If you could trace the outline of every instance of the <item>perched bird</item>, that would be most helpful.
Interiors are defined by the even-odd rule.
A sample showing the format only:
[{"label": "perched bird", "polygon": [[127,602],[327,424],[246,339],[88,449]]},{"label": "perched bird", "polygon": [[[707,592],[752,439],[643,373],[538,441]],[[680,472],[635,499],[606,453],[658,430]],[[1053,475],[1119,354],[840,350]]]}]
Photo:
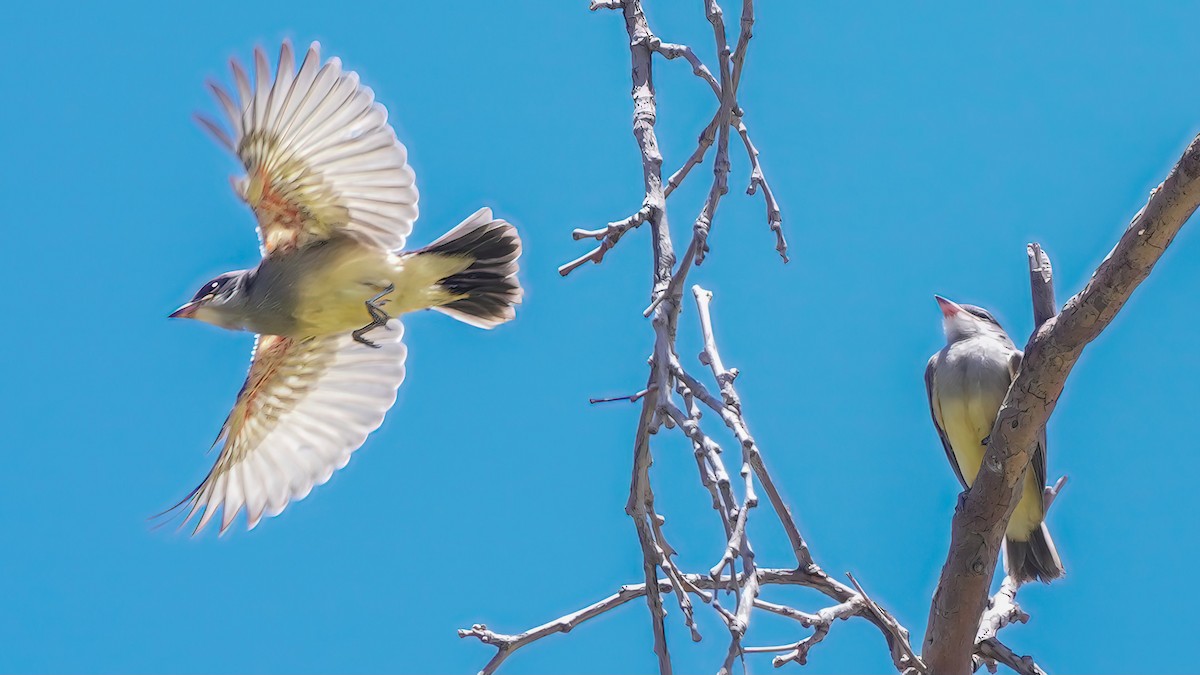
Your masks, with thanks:
[{"label": "perched bird", "polygon": [[[950,463],[964,489],[972,484],[980,468],[993,425],[1023,356],[990,312],[972,305],[960,305],[941,297],[935,297],[942,311],[947,345],[929,359],[925,379],[932,417]],[[1043,492],[1047,474],[1046,436],[1043,428],[1026,473],[1020,500],[1007,526],[1005,537],[1005,566],[1008,574],[1022,582],[1038,579],[1048,582],[1064,574],[1064,569],[1044,521]]]},{"label": "perched bird", "polygon": [[515,228],[483,208],[423,249],[401,251],[418,215],[418,194],[405,149],[387,122],[387,111],[336,57],[322,64],[319,44],[313,42],[296,70],[291,43],[283,43],[273,80],[265,53],[255,49],[252,77],[233,59],[234,92],[210,83],[230,129],[204,116],[198,119],[241,162],[247,174],[232,181],[235,193],[249,205],[257,219],[262,259],[255,268],[226,273],[207,283],[172,316],[258,333],[249,373],[217,439],[222,451],[208,476],[176,507],[189,506],[184,524],[200,512],[197,533],[222,509],[222,533],[244,506],[248,528],[254,528],[264,514],[277,515],[344,466],[392,406],[405,373],[400,314],[430,307],[476,327],[490,328],[511,319],[523,293],[516,276],[521,244]]}]

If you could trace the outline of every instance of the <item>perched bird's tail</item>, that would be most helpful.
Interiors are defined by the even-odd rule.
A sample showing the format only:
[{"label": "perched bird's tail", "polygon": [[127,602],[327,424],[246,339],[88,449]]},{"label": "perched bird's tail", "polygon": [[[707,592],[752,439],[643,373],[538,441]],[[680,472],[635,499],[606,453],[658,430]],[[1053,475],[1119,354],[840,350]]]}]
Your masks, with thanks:
[{"label": "perched bird's tail", "polygon": [[461,260],[465,266],[437,281],[435,298],[442,298],[432,308],[471,325],[488,329],[512,319],[515,314],[515,305],[521,302],[523,291],[516,276],[522,245],[515,227],[502,219],[494,219],[490,209],[482,208],[428,246],[411,255],[422,258],[429,256],[444,261]]},{"label": "perched bird's tail", "polygon": [[1047,583],[1064,575],[1065,571],[1053,541],[1044,522],[1029,535],[1028,541],[1017,541],[1010,538],[1005,539],[1005,565],[1007,574],[1022,582],[1037,580]]}]

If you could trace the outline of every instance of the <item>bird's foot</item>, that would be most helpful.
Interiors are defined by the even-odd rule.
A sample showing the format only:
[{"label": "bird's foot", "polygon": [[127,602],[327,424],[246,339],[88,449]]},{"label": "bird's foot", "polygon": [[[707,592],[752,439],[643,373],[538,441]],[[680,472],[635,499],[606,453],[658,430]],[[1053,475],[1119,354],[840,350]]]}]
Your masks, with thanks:
[{"label": "bird's foot", "polygon": [[365,333],[377,326],[369,325],[353,331],[352,336],[355,341],[372,348],[380,348],[380,345],[364,337]]},{"label": "bird's foot", "polygon": [[991,439],[989,434],[989,436],[984,437],[981,442],[981,443],[984,447],[988,447],[990,444]]},{"label": "bird's foot", "polygon": [[389,284],[383,291],[365,302],[366,308],[373,321],[351,333],[354,340],[372,348],[379,348],[379,345],[364,336],[374,328],[385,327],[392,317],[383,310],[381,304],[388,302],[382,298],[395,290],[394,284]]},{"label": "bird's foot", "polygon": [[965,509],[966,502],[969,491],[969,489],[960,492],[957,499],[956,508],[956,513]]}]

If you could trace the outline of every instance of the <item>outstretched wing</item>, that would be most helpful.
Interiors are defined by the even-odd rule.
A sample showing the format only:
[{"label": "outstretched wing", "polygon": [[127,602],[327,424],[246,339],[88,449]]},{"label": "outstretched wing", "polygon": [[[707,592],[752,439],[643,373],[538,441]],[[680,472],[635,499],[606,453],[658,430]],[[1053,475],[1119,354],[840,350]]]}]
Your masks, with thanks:
[{"label": "outstretched wing", "polygon": [[935,395],[934,371],[938,360],[938,354],[935,354],[929,359],[925,373],[925,382],[930,408],[931,416],[943,446],[949,462],[964,489],[968,487],[963,474],[948,438],[945,432],[937,397]]},{"label": "outstretched wing", "polygon": [[232,95],[216,83],[209,83],[226,116],[230,131],[205,116],[197,117],[216,139],[240,159],[248,175],[233,182],[235,189],[257,216],[263,255],[280,255],[342,232],[391,251],[402,248],[418,214],[414,172],[406,163],[407,152],[387,122],[387,112],[368,87],[360,85],[357,73],[345,71],[336,57],[320,65],[320,44],[313,42],[297,72],[290,42],[283,42],[275,77],[272,81],[266,56],[260,47],[254,51],[253,82],[236,59],[231,62],[236,91]]},{"label": "outstretched wing", "polygon": [[221,533],[229,527],[239,510],[246,508],[248,529],[254,529],[264,513],[278,516],[290,502],[305,498],[314,486],[326,482],[334,471],[346,465],[352,452],[361,446],[369,434],[380,426],[404,377],[406,349],[402,342],[403,328],[398,320],[392,320],[386,329],[371,333],[378,350],[354,341],[350,334],[298,340],[276,336],[258,336],[249,374],[216,442],[223,443],[220,455],[205,480],[180,504],[190,506],[184,524],[202,512],[193,534],[199,533],[221,508]]}]

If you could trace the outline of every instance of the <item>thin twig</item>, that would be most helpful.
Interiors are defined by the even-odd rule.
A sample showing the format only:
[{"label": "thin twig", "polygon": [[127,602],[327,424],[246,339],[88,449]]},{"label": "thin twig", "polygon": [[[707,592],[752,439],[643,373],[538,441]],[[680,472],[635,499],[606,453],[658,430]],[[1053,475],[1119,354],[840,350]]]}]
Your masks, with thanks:
[{"label": "thin twig", "polygon": [[868,596],[859,582],[851,573],[846,573],[869,611],[885,629],[885,634],[889,636],[888,642],[892,649],[893,658],[901,672],[905,672],[911,669],[915,669],[921,672],[928,672],[925,664],[912,648],[909,631],[884,610]]},{"label": "thin twig", "polygon": [[741,403],[733,384],[739,372],[735,369],[726,369],[717,349],[712,327],[710,304],[713,296],[711,292],[695,285],[692,290],[697,306],[704,346],[700,361],[710,367],[714,378],[719,385],[723,401],[718,403],[700,383],[694,380],[681,368],[677,371],[696,395],[718,414],[735,435],[742,447],[753,470],[761,484],[787,535],[799,566],[803,567],[813,564],[811,555],[801,535],[789,508],[780,495],[741,413]]},{"label": "thin twig", "polygon": [[709,84],[714,93],[720,98],[721,86],[707,66],[703,64],[690,47],[686,45],[657,41],[652,44],[653,50],[670,60],[681,57],[685,58],[693,68],[693,73]]},{"label": "thin twig", "polygon": [[750,139],[749,132],[741,117],[735,115],[733,123],[744,143],[751,165],[751,175],[746,194],[754,195],[758,189],[762,190],[769,228],[776,235],[776,250],[786,264],[789,260],[787,244],[782,227],[782,214],[779,205],[759,163],[759,151]]},{"label": "thin twig", "polygon": [[681,167],[674,173],[669,178],[666,190],[668,196],[684,181],[694,167],[702,162],[708,150],[716,140],[717,132],[722,117],[719,108],[711,120],[702,131],[697,140],[697,147]]},{"label": "thin twig", "polygon": [[[617,593],[584,608],[516,635],[501,634],[490,630],[483,624],[475,624],[469,629],[458,629],[459,638],[474,637],[482,642],[497,647],[497,652],[489,662],[479,671],[480,675],[489,675],[495,672],[501,663],[516,650],[528,644],[553,634],[568,632],[580,624],[646,594],[645,585],[623,586]],[[670,588],[668,583],[664,581],[659,586],[666,585],[668,593]]]},{"label": "thin twig", "polygon": [[1058,479],[1054,485],[1045,487],[1043,493],[1043,513],[1048,512],[1052,504],[1053,504],[1068,481],[1068,476],[1064,475]]},{"label": "thin twig", "polygon": [[651,389],[644,389],[634,394],[621,396],[601,398],[589,398],[589,404],[595,404],[622,401],[627,401],[632,403],[636,402],[649,393]]},{"label": "thin twig", "polygon": [[584,255],[559,267],[558,271],[560,275],[565,276],[588,262],[598,264],[603,261],[606,253],[617,244],[628,231],[638,227],[652,216],[653,207],[648,204],[626,219],[610,223],[607,227],[596,230],[587,230],[577,229],[571,234],[575,240],[593,238],[601,240],[600,244]]},{"label": "thin twig", "polygon": [[805,615],[800,619],[802,626],[815,628],[813,634],[796,642],[782,645],[744,648],[745,653],[772,653],[783,652],[773,658],[772,665],[777,668],[794,661],[800,665],[806,665],[810,650],[827,636],[834,621],[848,619],[861,613],[864,609],[863,596],[855,596],[849,600],[820,610],[816,615]]}]

